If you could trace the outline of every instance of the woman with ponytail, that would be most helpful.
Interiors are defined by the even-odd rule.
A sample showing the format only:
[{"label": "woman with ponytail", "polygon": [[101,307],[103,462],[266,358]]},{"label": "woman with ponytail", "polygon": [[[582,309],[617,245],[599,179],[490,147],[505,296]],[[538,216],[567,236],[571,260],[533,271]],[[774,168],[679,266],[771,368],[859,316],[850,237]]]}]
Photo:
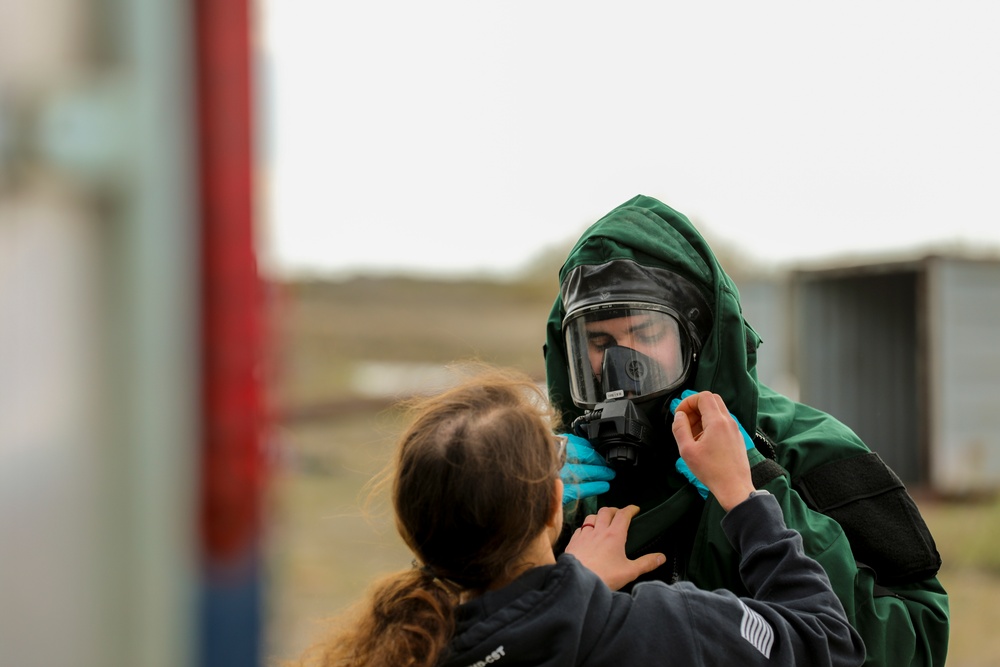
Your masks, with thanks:
[{"label": "woman with ponytail", "polygon": [[565,440],[554,434],[553,413],[536,383],[513,371],[491,370],[437,395],[412,402],[409,425],[399,440],[392,470],[392,499],[398,531],[416,557],[412,569],[383,579],[338,632],[308,652],[303,664],[320,666],[471,667],[529,665],[763,664],[856,665],[864,660],[864,647],[846,618],[823,570],[803,553],[798,534],[786,529],[777,503],[765,493],[754,492],[742,436],[719,396],[705,392],[685,399],[678,408],[674,428],[684,459],[728,512],[722,522],[730,541],[744,556],[740,567],[749,595],[742,599],[729,592],[704,592],[687,583],[635,585],[629,594],[615,591],[663,563],[662,553],[631,560],[624,554],[627,529],[638,508],[605,508],[587,518],[558,559],[553,550],[562,528],[562,485],[559,473],[565,459]]}]

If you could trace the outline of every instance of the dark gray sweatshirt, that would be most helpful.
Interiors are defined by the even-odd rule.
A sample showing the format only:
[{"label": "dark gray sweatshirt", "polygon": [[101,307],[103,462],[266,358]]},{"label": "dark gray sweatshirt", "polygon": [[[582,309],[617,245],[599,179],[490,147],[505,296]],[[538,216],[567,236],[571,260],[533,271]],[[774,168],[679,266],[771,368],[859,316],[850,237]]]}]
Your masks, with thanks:
[{"label": "dark gray sweatshirt", "polygon": [[686,582],[669,585],[659,582],[638,583],[630,593],[614,592],[570,554],[563,554],[555,565],[533,568],[504,588],[487,593],[459,607],[457,629],[441,667],[509,667],[524,665],[546,666],[711,665],[808,665],[812,667],[861,665],[866,654],[861,638],[851,627],[822,567],[804,554],[799,534],[786,528],[778,503],[769,495],[755,496],[731,509],[721,524],[732,546],[742,555],[740,573],[753,598],[741,598],[728,591],[703,591]]}]

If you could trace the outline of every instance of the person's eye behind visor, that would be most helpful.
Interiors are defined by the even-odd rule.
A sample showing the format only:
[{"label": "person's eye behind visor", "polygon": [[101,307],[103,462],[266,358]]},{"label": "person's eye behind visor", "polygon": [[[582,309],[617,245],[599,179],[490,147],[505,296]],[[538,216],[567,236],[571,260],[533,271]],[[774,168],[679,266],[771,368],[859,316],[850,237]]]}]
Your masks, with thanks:
[{"label": "person's eye behind visor", "polygon": [[651,304],[606,304],[574,313],[567,317],[564,326],[569,363],[571,394],[575,404],[590,409],[598,403],[616,398],[647,399],[659,396],[681,385],[686,377],[691,361],[691,348],[684,328],[669,309]]}]

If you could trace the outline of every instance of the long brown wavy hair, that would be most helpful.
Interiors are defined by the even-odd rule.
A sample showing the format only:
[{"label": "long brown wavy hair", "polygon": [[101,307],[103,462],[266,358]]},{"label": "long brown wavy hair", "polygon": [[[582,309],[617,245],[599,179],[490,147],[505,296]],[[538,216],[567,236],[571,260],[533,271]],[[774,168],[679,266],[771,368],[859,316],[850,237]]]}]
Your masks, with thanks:
[{"label": "long brown wavy hair", "polygon": [[409,401],[410,424],[399,440],[389,474],[397,529],[418,560],[411,569],[385,577],[374,585],[368,596],[342,617],[339,628],[305,654],[299,664],[336,667],[349,665],[431,667],[438,663],[454,631],[454,609],[461,601],[486,589],[493,582],[506,581],[529,544],[545,529],[559,502],[554,485],[560,464],[553,438],[554,415],[540,387],[525,375],[513,370],[481,368],[477,374],[438,395]]}]

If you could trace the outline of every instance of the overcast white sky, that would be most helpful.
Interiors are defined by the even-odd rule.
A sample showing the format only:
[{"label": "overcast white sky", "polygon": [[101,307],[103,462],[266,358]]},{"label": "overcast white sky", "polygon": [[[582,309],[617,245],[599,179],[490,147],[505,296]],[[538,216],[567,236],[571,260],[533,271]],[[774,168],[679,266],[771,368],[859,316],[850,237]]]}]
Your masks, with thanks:
[{"label": "overcast white sky", "polygon": [[637,193],[656,196],[757,261],[789,263],[847,253],[903,249],[938,242],[1000,247],[1000,2],[963,0],[936,2],[893,0],[836,4],[762,0],[755,2],[408,0],[260,0],[260,25],[266,53],[269,204],[263,209],[265,258],[278,270],[346,273],[395,271],[452,274],[516,271],[545,247],[573,240],[591,222]]}]

